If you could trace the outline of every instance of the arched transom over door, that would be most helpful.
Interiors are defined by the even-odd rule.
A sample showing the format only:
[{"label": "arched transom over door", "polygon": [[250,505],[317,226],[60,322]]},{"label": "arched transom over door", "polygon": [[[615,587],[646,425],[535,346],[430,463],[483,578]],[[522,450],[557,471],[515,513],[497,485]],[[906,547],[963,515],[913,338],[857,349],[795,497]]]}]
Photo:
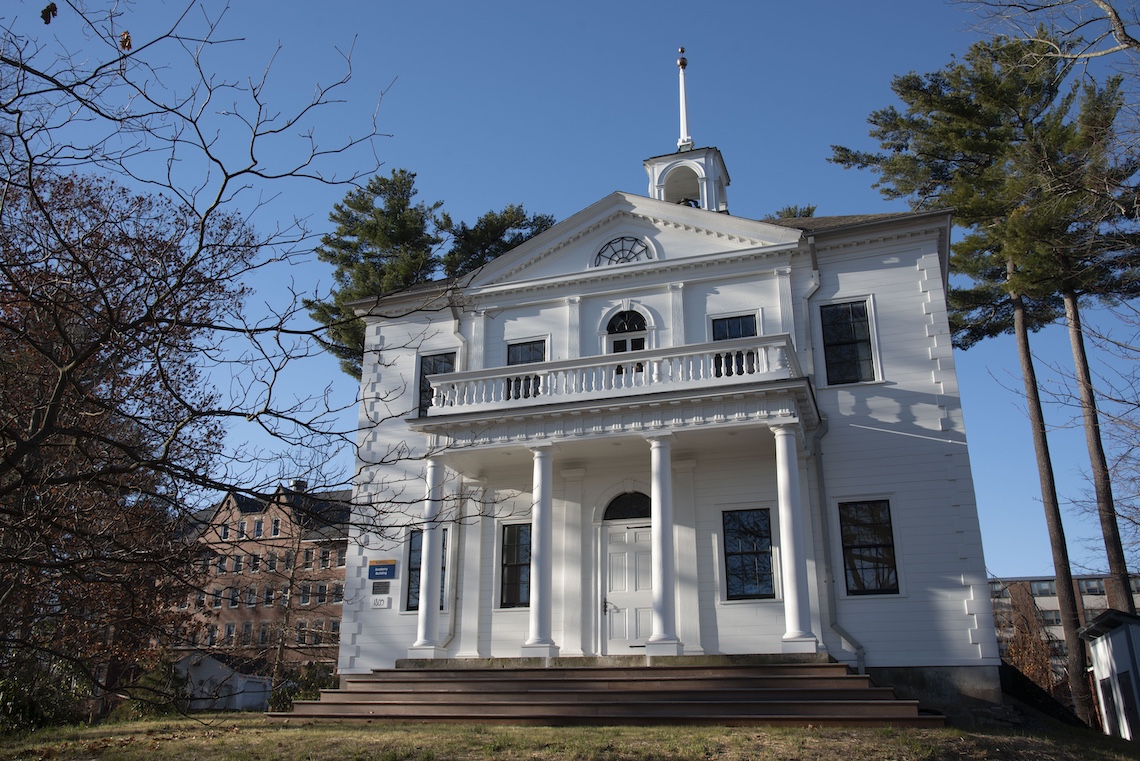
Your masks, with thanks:
[{"label": "arched transom over door", "polygon": [[603,572],[602,588],[604,596],[601,602],[603,650],[605,654],[640,652],[652,632],[652,592],[651,505],[650,497],[640,492],[627,492],[616,497],[606,506],[601,529]]}]

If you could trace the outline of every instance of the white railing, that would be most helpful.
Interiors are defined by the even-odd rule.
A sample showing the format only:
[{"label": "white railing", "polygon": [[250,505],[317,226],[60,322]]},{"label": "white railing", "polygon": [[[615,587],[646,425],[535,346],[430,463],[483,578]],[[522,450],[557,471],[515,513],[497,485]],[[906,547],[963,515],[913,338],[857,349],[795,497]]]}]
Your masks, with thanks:
[{"label": "white railing", "polygon": [[434,393],[427,418],[458,413],[484,412],[571,402],[594,402],[676,390],[721,389],[761,381],[801,377],[789,336],[781,334],[619,354],[599,355],[574,359],[428,376]]}]

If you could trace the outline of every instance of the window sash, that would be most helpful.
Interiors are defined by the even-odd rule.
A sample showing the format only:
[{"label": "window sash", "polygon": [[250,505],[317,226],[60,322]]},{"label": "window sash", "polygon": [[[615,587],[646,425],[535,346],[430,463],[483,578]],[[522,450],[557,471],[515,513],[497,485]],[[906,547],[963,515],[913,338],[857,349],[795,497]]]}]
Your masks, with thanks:
[{"label": "window sash", "polygon": [[899,590],[896,560],[889,502],[885,500],[870,500],[866,501],[840,503],[839,508],[842,551],[845,569],[846,587],[848,595],[897,594]]},{"label": "window sash", "polygon": [[[409,611],[417,611],[419,607],[420,588],[422,573],[422,545],[423,531],[419,529],[414,529],[409,533],[408,580],[405,602],[405,609]],[[446,526],[443,530],[441,560],[441,577],[440,610],[444,609],[446,583],[447,531]]]},{"label": "window sash", "polygon": [[736,316],[712,319],[712,325],[713,341],[728,340],[745,337],[756,337],[756,315],[740,315]]},{"label": "window sash", "polygon": [[749,509],[722,512],[726,585],[726,598],[732,600],[773,598],[775,594],[772,558],[772,538],[769,509]]},{"label": "window sash", "polygon": [[847,303],[823,305],[820,310],[827,383],[833,385],[871,381],[875,380],[875,375],[868,308],[865,300]]},{"label": "window sash", "polygon": [[501,557],[501,573],[500,608],[529,607],[530,592],[531,524],[504,524]]},{"label": "window sash", "polygon": [[432,401],[434,393],[427,376],[435,374],[455,372],[455,352],[420,356],[419,400],[418,417],[426,416],[428,408],[432,407]]}]

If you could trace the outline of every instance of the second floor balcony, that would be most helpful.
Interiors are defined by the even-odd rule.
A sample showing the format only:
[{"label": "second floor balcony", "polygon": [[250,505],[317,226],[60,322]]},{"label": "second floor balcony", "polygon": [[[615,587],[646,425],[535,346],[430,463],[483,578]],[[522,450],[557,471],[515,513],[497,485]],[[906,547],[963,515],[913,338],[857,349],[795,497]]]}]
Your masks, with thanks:
[{"label": "second floor balcony", "polygon": [[539,363],[433,375],[428,377],[432,388],[432,404],[420,415],[424,423],[445,423],[449,418],[500,417],[505,413],[541,414],[556,408],[603,405],[607,407],[637,405],[655,395],[679,395],[705,397],[757,390],[768,384],[781,387],[794,380],[807,387],[790,339],[786,333],[615,354],[599,355]]}]

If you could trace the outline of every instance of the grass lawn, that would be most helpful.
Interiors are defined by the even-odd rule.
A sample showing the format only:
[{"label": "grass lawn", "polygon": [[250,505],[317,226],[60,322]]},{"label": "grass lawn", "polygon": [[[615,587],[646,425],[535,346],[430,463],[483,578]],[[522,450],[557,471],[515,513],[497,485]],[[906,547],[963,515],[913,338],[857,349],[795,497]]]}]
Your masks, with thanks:
[{"label": "grass lawn", "polygon": [[853,761],[971,759],[1096,760],[1140,759],[1140,744],[1108,739],[1094,732],[1058,729],[1047,733],[909,729],[791,729],[754,727],[734,728],[671,726],[649,727],[570,727],[564,728],[402,723],[362,724],[271,724],[255,714],[196,717],[53,729],[28,735],[0,737],[0,761],[47,759],[141,759],[169,761],[212,759],[267,760],[274,759],[419,761],[461,759],[573,759],[599,761],[667,759],[708,760]]}]

